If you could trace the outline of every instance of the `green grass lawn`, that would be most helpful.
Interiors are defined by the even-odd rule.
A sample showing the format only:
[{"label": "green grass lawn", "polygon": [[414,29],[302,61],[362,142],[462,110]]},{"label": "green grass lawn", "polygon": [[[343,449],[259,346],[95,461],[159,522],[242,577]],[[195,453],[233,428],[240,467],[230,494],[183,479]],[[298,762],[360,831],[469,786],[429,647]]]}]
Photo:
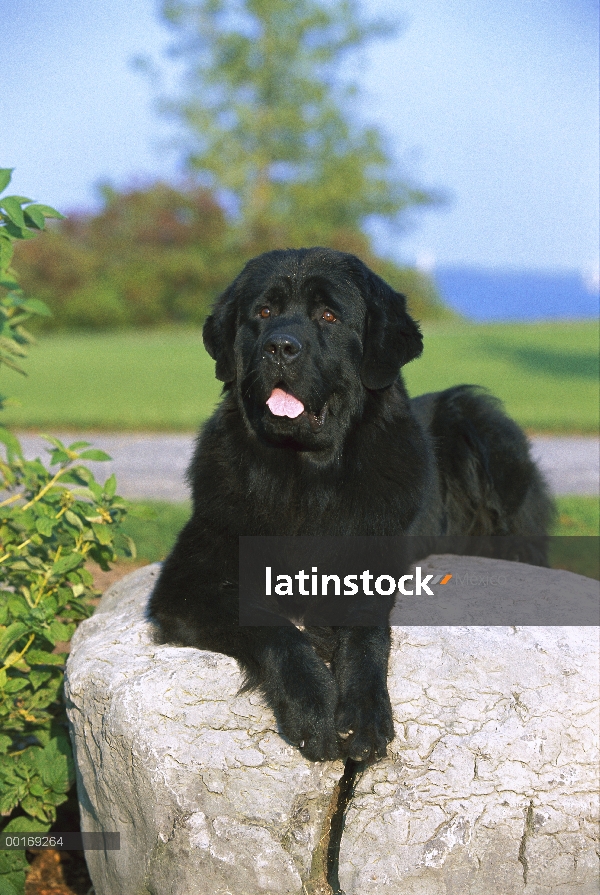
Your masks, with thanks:
[{"label": "green grass lawn", "polygon": [[405,378],[411,394],[438,390],[462,382],[485,386],[504,401],[507,412],[529,431],[564,433],[598,433],[599,363],[598,340],[598,325],[594,322],[473,325],[434,328],[425,332],[425,349],[422,358],[405,367]]},{"label": "green grass lawn", "polygon": [[23,406],[7,408],[3,415],[4,424],[14,428],[43,430],[50,427],[57,431],[61,428],[83,431],[98,430],[192,431],[209,415],[219,398],[222,384],[214,378],[214,363],[204,349],[199,329],[181,330],[148,331],[101,334],[65,334],[45,336],[31,351],[24,365],[29,375],[26,379],[7,372],[2,381],[2,392],[20,400]]},{"label": "green grass lawn", "polygon": [[[209,415],[219,397],[221,385],[214,378],[214,364],[203,349],[200,331],[189,329],[141,332],[45,335],[26,360],[27,379],[3,369],[2,392],[22,401],[22,407],[9,407],[3,414],[3,424],[22,429],[192,431]],[[462,383],[483,384],[504,401],[507,411],[528,431],[595,434],[598,430],[598,325],[593,322],[552,322],[539,324],[442,324],[426,326],[424,355],[403,369],[411,395]]]},{"label": "green grass lawn", "polygon": [[[552,565],[558,568],[565,568],[598,578],[597,542],[593,545],[588,536],[598,536],[600,525],[598,499],[591,497],[570,496],[557,498],[557,522],[553,534],[563,536],[579,535],[570,542],[565,538],[553,544]],[[164,559],[174,543],[178,533],[190,516],[190,503],[171,503],[155,501],[132,503],[132,512],[127,518],[124,526],[126,533],[132,537],[136,543],[139,559],[152,562]]]}]

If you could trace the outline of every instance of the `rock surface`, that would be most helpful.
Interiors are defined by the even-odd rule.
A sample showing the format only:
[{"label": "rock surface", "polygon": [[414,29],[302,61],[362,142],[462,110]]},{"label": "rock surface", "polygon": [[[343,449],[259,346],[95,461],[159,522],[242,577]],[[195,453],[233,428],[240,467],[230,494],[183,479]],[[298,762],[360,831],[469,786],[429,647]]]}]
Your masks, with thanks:
[{"label": "rock surface", "polygon": [[[339,858],[339,880],[345,895],[520,895],[597,895],[600,880],[594,839],[598,828],[598,629],[590,627],[396,627],[389,679],[397,733],[386,758],[360,775],[346,817]],[[342,763],[312,764],[278,735],[272,715],[256,694],[236,695],[242,680],[236,662],[219,654],[155,645],[143,612],[159,567],[141,569],[107,591],[94,616],[80,626],[73,640],[65,687],[76,757],[83,830],[119,830],[121,851],[86,853],[96,895],[304,895],[321,891],[309,881],[314,853],[336,784],[344,771]],[[555,572],[519,565],[519,574],[544,575],[552,588]],[[444,573],[448,558],[431,557],[427,567]],[[478,559],[492,573],[508,563]]]},{"label": "rock surface", "polygon": [[390,759],[368,769],[359,781],[347,817],[341,845],[339,879],[346,894],[369,895],[382,892],[406,895],[519,895],[591,895],[599,891],[597,844],[598,824],[598,630],[593,628],[419,628],[395,629],[395,646],[389,678],[397,735],[390,748]]}]

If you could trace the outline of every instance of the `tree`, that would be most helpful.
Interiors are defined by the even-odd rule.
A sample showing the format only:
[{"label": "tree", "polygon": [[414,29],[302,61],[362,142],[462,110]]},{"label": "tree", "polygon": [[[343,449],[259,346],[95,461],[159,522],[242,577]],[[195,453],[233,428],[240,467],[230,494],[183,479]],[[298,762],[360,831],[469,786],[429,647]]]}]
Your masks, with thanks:
[{"label": "tree", "polygon": [[394,30],[389,22],[361,22],[356,0],[164,0],[162,13],[178,38],[171,52],[182,61],[184,75],[180,92],[162,103],[162,108],[184,126],[186,166],[231,209],[238,242],[246,257],[270,248],[319,244],[366,252],[370,244],[363,227],[373,215],[397,224],[409,207],[431,203],[432,195],[398,177],[380,131],[361,124],[350,115],[357,87],[339,82],[337,74],[347,54]]},{"label": "tree", "polygon": [[[244,256],[272,246],[264,232],[264,245],[239,244],[244,234],[228,221],[212,192],[202,187],[178,189],[160,182],[120,193],[108,186],[102,189],[103,206],[94,214],[75,214],[59,221],[40,238],[22,242],[15,250],[15,259],[25,296],[44,301],[52,310],[52,316],[40,318],[34,329],[104,329],[202,323],[214,299],[239,272]],[[431,280],[424,275],[377,257],[370,249],[367,237],[358,231],[334,230],[329,245],[360,255],[367,264],[408,297],[411,310],[420,320],[446,316]]]}]

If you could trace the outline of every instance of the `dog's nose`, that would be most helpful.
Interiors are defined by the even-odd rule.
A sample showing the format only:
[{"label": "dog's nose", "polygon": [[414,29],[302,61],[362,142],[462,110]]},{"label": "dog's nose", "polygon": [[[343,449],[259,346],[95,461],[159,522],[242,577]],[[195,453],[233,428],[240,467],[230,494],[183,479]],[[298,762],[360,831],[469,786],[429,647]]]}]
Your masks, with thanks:
[{"label": "dog's nose", "polygon": [[302,349],[302,345],[298,339],[291,335],[282,333],[276,333],[266,338],[263,344],[263,355],[268,357],[277,362],[288,364],[295,360]]}]

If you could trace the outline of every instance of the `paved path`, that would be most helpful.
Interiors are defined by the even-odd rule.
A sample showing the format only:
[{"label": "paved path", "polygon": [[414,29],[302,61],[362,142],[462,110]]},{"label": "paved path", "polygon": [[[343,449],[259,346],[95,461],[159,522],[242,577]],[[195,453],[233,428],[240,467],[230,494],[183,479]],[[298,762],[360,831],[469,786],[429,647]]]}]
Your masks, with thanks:
[{"label": "paved path", "polygon": [[[149,498],[180,502],[190,496],[185,481],[185,472],[193,451],[193,435],[122,434],[57,435],[65,444],[84,438],[93,443],[94,447],[105,450],[114,459],[105,463],[88,462],[100,481],[104,481],[113,471],[117,475],[119,493],[129,498]],[[592,437],[538,437],[531,438],[533,454],[544,472],[555,494],[597,495],[599,488],[599,440]],[[38,437],[20,436],[26,457],[43,456],[47,443]]]},{"label": "paved path", "polygon": [[544,437],[539,436],[529,438],[532,445],[532,454],[539,464],[555,494],[560,495],[572,494],[598,496],[600,479],[600,460],[599,442],[597,438],[589,437]]}]

